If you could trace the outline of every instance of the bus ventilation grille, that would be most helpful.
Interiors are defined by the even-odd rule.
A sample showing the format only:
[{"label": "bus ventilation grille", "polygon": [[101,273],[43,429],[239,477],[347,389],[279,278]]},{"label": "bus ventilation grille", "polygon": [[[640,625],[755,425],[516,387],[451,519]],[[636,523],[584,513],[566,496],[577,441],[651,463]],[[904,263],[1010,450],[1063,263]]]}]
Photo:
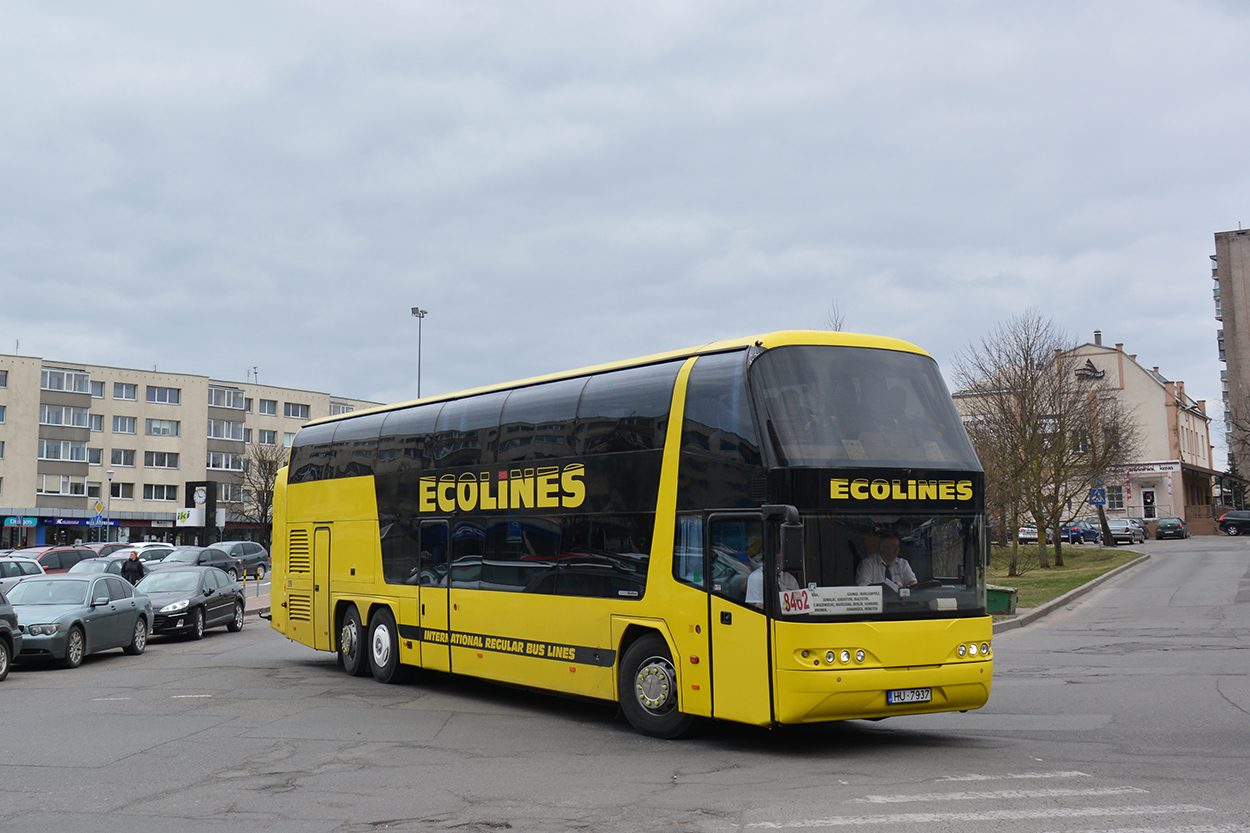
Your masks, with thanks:
[{"label": "bus ventilation grille", "polygon": [[312,573],[312,562],[309,544],[309,536],[307,530],[290,530],[288,544],[288,562],[287,567],[289,573]]},{"label": "bus ventilation grille", "polygon": [[763,503],[767,502],[767,480],[764,478],[754,478],[751,484],[752,500],[756,502]]},{"label": "bus ventilation grille", "polygon": [[287,605],[288,620],[311,622],[312,616],[312,603],[311,596],[307,594],[297,594],[293,593],[288,596]]}]

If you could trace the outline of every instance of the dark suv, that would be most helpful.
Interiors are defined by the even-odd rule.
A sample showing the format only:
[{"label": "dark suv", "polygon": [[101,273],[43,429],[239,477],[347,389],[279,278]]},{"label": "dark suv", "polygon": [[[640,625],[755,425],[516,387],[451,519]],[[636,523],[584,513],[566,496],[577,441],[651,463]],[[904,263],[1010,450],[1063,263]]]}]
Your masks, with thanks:
[{"label": "dark suv", "polygon": [[0,682],[6,678],[13,658],[21,652],[22,638],[16,614],[4,595],[0,591]]},{"label": "dark suv", "polygon": [[16,550],[9,554],[32,558],[40,563],[46,573],[56,573],[65,572],[80,560],[96,557],[96,552],[86,547],[64,546],[44,546]]},{"label": "dark suv", "polygon": [[179,546],[174,549],[171,554],[161,561],[148,565],[156,572],[192,565],[216,567],[227,573],[233,581],[243,575],[243,567],[238,559],[215,547]]},{"label": "dark suv", "polygon": [[1231,536],[1239,535],[1243,532],[1250,532],[1250,510],[1230,510],[1221,517],[1218,522],[1218,528]]},{"label": "dark suv", "polygon": [[213,544],[214,548],[220,549],[232,556],[239,559],[247,575],[255,576],[258,580],[263,579],[271,566],[269,554],[261,544],[251,541],[224,541]]}]

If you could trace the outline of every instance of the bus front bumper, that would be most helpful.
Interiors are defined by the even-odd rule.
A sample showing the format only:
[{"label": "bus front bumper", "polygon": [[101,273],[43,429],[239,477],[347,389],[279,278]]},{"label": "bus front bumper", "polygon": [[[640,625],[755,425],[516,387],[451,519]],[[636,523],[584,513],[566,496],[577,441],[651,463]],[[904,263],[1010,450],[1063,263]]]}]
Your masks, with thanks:
[{"label": "bus front bumper", "polygon": [[[899,715],[971,710],[981,707],[989,700],[993,670],[993,660],[904,668],[793,670],[777,670],[776,717],[780,724],[812,723],[854,718],[875,718]],[[887,700],[888,692],[914,692],[928,690],[929,701],[891,704]]]}]

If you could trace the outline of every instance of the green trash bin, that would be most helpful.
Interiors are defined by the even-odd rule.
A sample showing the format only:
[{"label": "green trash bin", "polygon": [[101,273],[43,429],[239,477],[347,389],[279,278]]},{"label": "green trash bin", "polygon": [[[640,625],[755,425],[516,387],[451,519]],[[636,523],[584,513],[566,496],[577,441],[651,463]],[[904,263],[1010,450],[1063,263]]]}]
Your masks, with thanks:
[{"label": "green trash bin", "polygon": [[992,615],[1014,615],[1017,607],[1017,588],[994,585],[987,585],[987,612]]}]

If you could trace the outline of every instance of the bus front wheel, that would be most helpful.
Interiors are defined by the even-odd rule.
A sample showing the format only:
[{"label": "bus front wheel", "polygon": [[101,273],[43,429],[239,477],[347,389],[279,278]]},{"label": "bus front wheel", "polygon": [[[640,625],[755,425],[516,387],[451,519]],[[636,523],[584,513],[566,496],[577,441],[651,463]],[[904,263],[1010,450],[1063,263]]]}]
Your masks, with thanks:
[{"label": "bus front wheel", "polygon": [[682,713],[678,707],[677,674],[666,642],[657,634],[649,634],[638,639],[626,650],[621,662],[618,692],[621,708],[632,727],[645,734],[662,738],[676,738],[686,732],[693,721],[693,717]]},{"label": "bus front wheel", "polygon": [[344,613],[339,635],[339,659],[345,671],[352,676],[362,676],[369,672],[369,667],[362,643],[364,632],[357,608],[351,604]]},{"label": "bus front wheel", "polygon": [[373,675],[379,682],[387,683],[396,682],[399,667],[399,650],[397,629],[394,617],[387,608],[381,608],[371,617],[369,641],[369,662]]}]

